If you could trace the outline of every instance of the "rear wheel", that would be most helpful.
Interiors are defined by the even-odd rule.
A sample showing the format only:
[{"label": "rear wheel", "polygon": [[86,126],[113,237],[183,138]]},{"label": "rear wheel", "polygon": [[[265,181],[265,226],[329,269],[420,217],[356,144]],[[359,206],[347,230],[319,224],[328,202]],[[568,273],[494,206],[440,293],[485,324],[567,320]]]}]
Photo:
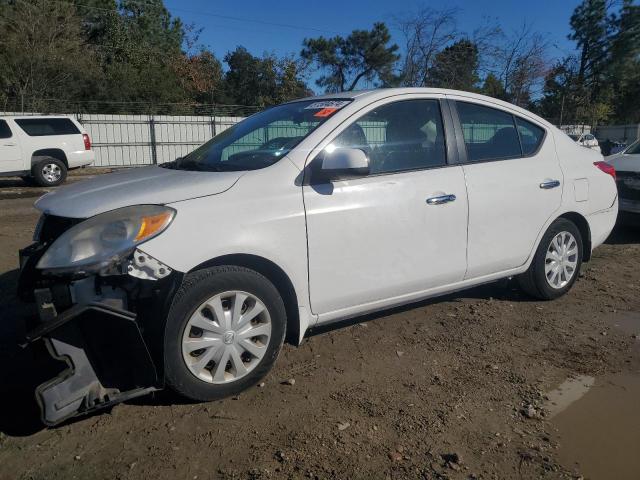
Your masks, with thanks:
[{"label": "rear wheel", "polygon": [[582,262],[583,254],[583,240],[579,230],[574,223],[564,218],[560,218],[553,222],[543,237],[528,270],[518,278],[519,283],[524,291],[534,297],[545,300],[555,299],[563,295],[572,287],[578,276]]},{"label": "rear wheel", "polygon": [[51,157],[39,157],[39,158],[32,168],[32,173],[35,183],[44,187],[61,185],[65,181],[67,174],[67,169],[65,165],[61,160]]},{"label": "rear wheel", "polygon": [[177,294],[168,317],[165,338],[165,378],[169,387],[186,397],[200,401],[209,401],[236,394],[255,384],[266,375],[274,363],[284,341],[286,326],[286,316],[284,304],[276,288],[264,276],[250,269],[231,266],[219,266],[189,274]]}]

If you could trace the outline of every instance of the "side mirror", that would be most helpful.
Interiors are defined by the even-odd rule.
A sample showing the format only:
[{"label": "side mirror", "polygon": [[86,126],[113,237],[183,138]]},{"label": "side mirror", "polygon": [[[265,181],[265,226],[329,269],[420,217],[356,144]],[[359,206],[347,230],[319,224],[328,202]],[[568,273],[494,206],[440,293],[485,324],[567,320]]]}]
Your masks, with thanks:
[{"label": "side mirror", "polygon": [[368,157],[363,150],[355,148],[337,148],[333,151],[324,153],[321,166],[322,176],[328,180],[335,180],[344,179],[368,175],[370,172],[370,165]]}]

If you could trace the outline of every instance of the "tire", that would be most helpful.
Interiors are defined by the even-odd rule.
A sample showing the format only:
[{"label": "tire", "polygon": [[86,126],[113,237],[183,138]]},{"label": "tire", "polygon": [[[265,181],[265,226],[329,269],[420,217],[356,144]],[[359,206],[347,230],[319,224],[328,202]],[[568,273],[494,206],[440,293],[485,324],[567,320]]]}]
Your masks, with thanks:
[{"label": "tire", "polygon": [[[560,218],[553,222],[542,238],[531,264],[526,272],[518,277],[518,281],[521,287],[527,294],[542,300],[553,300],[563,295],[570,290],[579,275],[583,257],[583,240],[579,230],[573,222],[563,218]],[[555,257],[547,259],[547,254],[559,235],[564,235],[562,243],[566,243],[568,252],[573,251],[571,236],[575,242],[576,253],[572,255],[559,255],[561,262],[558,271],[557,278],[553,266]],[[562,269],[562,265],[567,265],[567,270]],[[554,246],[554,250],[557,256],[558,254]]]},{"label": "tire", "polygon": [[48,187],[60,185],[66,180],[67,174],[67,169],[65,165],[61,160],[51,157],[36,157],[37,159],[32,168],[32,176],[36,184],[43,187]]},{"label": "tire", "polygon": [[[218,266],[188,274],[177,292],[167,319],[164,342],[165,384],[180,395],[196,401],[212,401],[237,394],[260,381],[271,369],[282,347],[285,338],[287,317],[283,300],[274,285],[259,273],[246,268],[233,266]],[[232,318],[235,304],[241,305],[242,314],[239,318],[238,324],[260,311],[251,321],[234,331]],[[242,338],[244,329],[249,328],[262,332],[267,330],[267,324],[271,330],[269,336]],[[217,323],[218,315],[215,311],[222,312],[223,321]],[[205,342],[206,348],[193,350]],[[238,362],[248,371],[242,372]],[[241,299],[245,294],[249,295],[246,300]],[[234,296],[228,292],[235,292]]]}]

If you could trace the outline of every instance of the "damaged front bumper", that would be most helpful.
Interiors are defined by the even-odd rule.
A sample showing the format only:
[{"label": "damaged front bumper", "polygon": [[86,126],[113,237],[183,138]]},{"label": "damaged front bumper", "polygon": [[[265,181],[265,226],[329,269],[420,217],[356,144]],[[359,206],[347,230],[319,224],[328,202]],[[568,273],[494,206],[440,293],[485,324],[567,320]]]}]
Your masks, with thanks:
[{"label": "damaged front bumper", "polygon": [[34,268],[47,246],[36,243],[20,252],[21,270],[18,291],[19,297],[36,303],[38,315],[26,336],[25,346],[34,342],[43,341],[52,357],[66,364],[66,368],[57,376],[37,387],[35,394],[42,413],[42,420],[46,425],[53,426],[75,416],[89,413],[163,388],[162,350],[165,321],[173,296],[182,279],[182,274],[171,270],[138,249],[104,275],[95,275],[79,277],[47,275]]}]

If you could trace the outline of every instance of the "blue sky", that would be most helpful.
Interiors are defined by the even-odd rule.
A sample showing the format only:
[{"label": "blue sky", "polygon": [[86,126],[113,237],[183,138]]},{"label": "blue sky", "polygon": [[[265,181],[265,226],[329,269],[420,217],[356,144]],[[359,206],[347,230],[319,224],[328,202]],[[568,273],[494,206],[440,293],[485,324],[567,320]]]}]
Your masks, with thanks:
[{"label": "blue sky", "polygon": [[[485,1],[463,0],[452,1],[438,0],[427,1],[397,0],[393,1],[371,0],[325,0],[321,1],[307,0],[238,0],[234,1],[226,0],[211,1],[203,0],[165,0],[165,4],[173,14],[203,29],[199,42],[212,49],[219,58],[240,44],[256,56],[266,52],[274,52],[279,55],[299,53],[304,37],[345,35],[357,28],[368,29],[375,21],[384,21],[392,30],[396,42],[402,46],[402,37],[393,27],[393,16],[414,11],[422,5],[438,8],[459,7],[459,30],[470,32],[484,21],[485,16],[491,18],[507,32],[520,28],[525,21],[547,37],[551,44],[557,46],[550,48],[549,55],[559,57],[572,50],[574,44],[566,38],[569,31],[569,17],[580,0],[489,0]],[[296,25],[300,28],[290,28],[218,17],[214,15],[255,20],[260,22]]]},{"label": "blue sky", "polygon": [[[276,1],[240,0],[233,1],[225,0],[212,1],[202,0],[166,0],[165,4],[173,14],[179,16],[188,23],[193,23],[204,28],[201,38],[202,43],[211,47],[219,57],[239,45],[243,45],[256,55],[266,51],[274,51],[279,54],[299,52],[303,38],[320,35],[347,34],[355,28],[367,29],[376,21],[384,21],[391,27],[392,16],[416,10],[421,4],[437,8],[456,7],[460,9],[460,29],[471,30],[482,22],[485,16],[495,18],[505,30],[518,29],[524,20],[534,25],[537,30],[548,35],[550,40],[564,49],[571,49],[573,43],[566,39],[569,29],[569,18],[579,0],[529,0],[525,1],[505,0],[479,1],[470,0],[446,1],[442,0],[422,1],[398,0],[392,1],[372,0],[348,1],[280,0]],[[294,29],[208,16],[208,14],[237,17],[267,22],[298,25],[301,29]]]}]

